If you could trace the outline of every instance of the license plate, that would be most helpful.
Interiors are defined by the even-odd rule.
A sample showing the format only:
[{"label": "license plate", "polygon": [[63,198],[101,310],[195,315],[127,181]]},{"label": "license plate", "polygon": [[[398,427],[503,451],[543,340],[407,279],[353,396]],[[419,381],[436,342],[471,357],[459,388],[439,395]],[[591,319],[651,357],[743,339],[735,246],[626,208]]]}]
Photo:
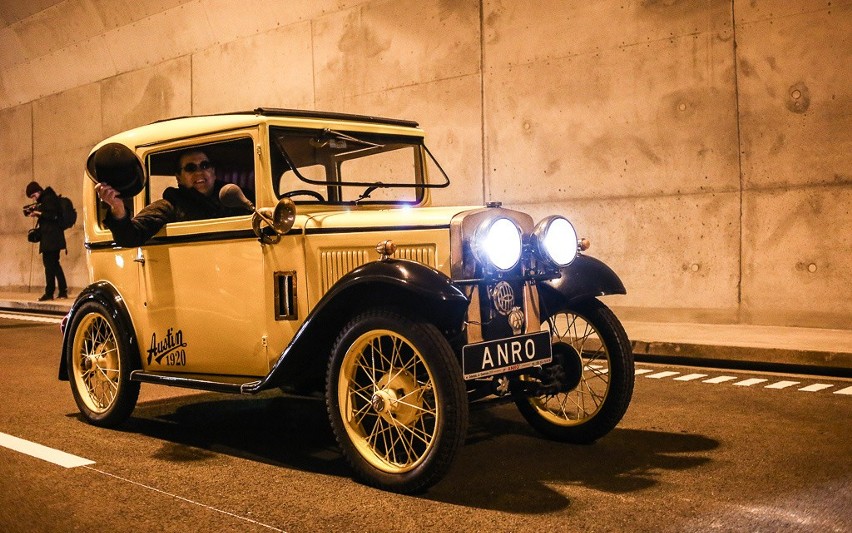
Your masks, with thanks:
[{"label": "license plate", "polygon": [[544,331],[536,333],[529,334],[477,343],[463,346],[462,359],[464,379],[468,380],[517,370],[550,363],[552,359],[551,341],[549,332]]}]

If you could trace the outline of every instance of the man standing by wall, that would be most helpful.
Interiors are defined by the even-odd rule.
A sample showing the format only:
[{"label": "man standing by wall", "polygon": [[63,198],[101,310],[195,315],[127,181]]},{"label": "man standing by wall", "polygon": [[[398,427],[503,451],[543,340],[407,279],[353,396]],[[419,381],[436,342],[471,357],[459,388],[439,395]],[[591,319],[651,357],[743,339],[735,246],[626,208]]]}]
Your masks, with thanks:
[{"label": "man standing by wall", "polygon": [[67,249],[61,217],[61,209],[58,196],[51,187],[44,189],[36,182],[32,181],[26,186],[26,195],[35,202],[34,208],[28,211],[29,216],[38,218],[37,226],[40,230],[41,236],[39,243],[39,250],[42,255],[46,280],[45,291],[38,301],[52,300],[58,282],[58,298],[67,298],[67,285],[63,270],[60,264],[60,250]]}]

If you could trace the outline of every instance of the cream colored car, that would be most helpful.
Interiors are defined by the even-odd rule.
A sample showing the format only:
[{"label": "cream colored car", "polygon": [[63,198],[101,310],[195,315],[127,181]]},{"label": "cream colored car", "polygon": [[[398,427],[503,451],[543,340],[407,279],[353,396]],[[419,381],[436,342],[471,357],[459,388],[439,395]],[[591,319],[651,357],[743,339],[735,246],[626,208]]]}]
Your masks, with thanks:
[{"label": "cream colored car", "polygon": [[[425,145],[423,131],[411,121],[318,112],[259,109],[251,112],[172,119],[137,128],[106,139],[92,150],[83,182],[85,243],[91,284],[79,295],[65,321],[60,378],[67,379],[83,417],[94,425],[117,426],[132,414],[142,382],[247,395],[270,389],[324,398],[336,440],[358,479],[373,486],[404,493],[421,491],[442,479],[466,437],[469,405],[504,399],[513,400],[526,420],[547,438],[584,444],[604,436],[622,419],[632,396],[634,370],[629,341],[618,319],[597,297],[626,292],[622,283],[608,266],[581,252],[587,245],[564,216],[555,215],[540,221],[494,202],[484,206],[430,207],[430,191],[450,181]],[[169,223],[143,246],[119,247],[102,221],[107,213],[94,192],[95,181],[106,181],[121,191],[130,213],[136,213],[175,183],[175,155],[191,147],[203,150],[215,165],[217,178],[227,183],[220,196],[224,204],[247,206],[251,215]]]}]

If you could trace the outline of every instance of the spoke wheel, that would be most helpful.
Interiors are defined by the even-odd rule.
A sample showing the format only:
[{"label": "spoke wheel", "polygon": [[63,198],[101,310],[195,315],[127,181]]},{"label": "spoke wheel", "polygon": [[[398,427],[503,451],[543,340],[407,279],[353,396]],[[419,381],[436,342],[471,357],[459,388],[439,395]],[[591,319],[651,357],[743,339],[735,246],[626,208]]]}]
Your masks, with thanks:
[{"label": "spoke wheel", "polygon": [[634,363],[629,341],[623,328],[613,313],[603,304],[595,299],[569,310],[563,310],[550,317],[543,327],[551,331],[555,361],[530,378],[542,384],[542,394],[535,396],[516,396],[515,400],[522,414],[533,427],[550,438],[569,442],[584,443],[592,442],[612,430],[622,418],[631,399],[634,381]]},{"label": "spoke wheel", "polygon": [[75,314],[70,325],[71,340],[66,349],[67,366],[73,394],[79,409],[86,420],[96,425],[110,427],[120,424],[130,415],[138,399],[139,383],[129,381],[130,365],[128,339],[126,328],[116,322],[103,305],[93,301],[84,304]]},{"label": "spoke wheel", "polygon": [[416,322],[390,311],[378,310],[360,315],[346,327],[336,342],[328,374],[327,402],[333,429],[344,454],[360,479],[369,485],[405,493],[420,491],[436,482],[448,469],[465,436],[467,421],[467,405],[460,369],[447,342],[432,325]]}]

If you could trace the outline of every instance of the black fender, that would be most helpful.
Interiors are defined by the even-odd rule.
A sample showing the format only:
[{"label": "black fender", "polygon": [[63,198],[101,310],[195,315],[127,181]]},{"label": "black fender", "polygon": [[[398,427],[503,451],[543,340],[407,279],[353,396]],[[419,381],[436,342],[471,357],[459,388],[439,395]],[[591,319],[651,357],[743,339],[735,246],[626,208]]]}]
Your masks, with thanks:
[{"label": "black fender", "polygon": [[413,261],[400,259],[390,259],[365,264],[348,273],[338,280],[315,306],[290,343],[281,354],[268,376],[245,391],[252,392],[292,382],[308,374],[315,376],[316,372],[325,370],[331,346],[342,328],[354,314],[367,307],[388,305],[407,309],[433,323],[440,329],[447,331],[460,329],[470,301],[458,286],[446,275],[430,267]]},{"label": "black fender", "polygon": [[584,299],[613,294],[627,294],[623,283],[614,271],[602,261],[586,255],[579,255],[569,265],[560,269],[561,274],[559,278],[538,283],[541,317],[543,321],[562,309],[568,308],[574,303]]},{"label": "black fender", "polygon": [[59,365],[58,380],[68,381],[67,366],[65,355],[70,344],[73,340],[70,326],[82,305],[91,301],[97,301],[110,311],[111,318],[115,321],[127,324],[130,338],[127,340],[131,349],[139,352],[138,344],[126,304],[114,286],[104,281],[99,281],[84,288],[73,303],[69,312],[64,318],[62,322],[63,339]]}]

